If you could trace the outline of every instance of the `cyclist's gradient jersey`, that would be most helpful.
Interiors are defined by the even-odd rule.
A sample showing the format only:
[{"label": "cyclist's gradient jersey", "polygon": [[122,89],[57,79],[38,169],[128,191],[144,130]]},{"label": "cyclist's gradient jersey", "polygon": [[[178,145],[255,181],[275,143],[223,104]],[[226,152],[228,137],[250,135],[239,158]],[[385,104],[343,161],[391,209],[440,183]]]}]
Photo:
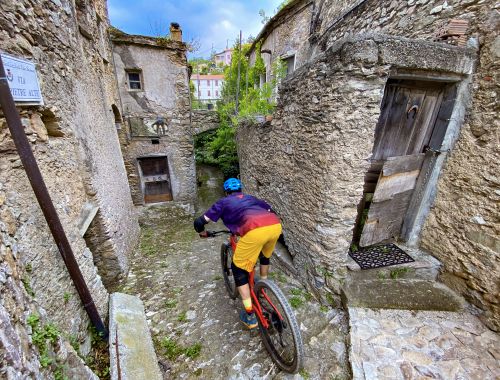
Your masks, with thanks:
[{"label": "cyclist's gradient jersey", "polygon": [[249,231],[259,227],[268,226],[281,223],[279,219],[271,210],[271,206],[264,201],[247,194],[236,192],[222,198],[212,205],[211,207],[204,215],[214,222],[221,218],[223,222],[230,231],[236,235],[243,236]]}]

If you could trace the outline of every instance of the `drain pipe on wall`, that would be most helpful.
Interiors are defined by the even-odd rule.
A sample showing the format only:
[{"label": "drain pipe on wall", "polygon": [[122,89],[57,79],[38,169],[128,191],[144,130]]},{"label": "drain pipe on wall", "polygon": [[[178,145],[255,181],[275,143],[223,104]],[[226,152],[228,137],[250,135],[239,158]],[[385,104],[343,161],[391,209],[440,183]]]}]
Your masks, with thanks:
[{"label": "drain pipe on wall", "polygon": [[2,59],[0,57],[0,106],[4,113],[13,140],[29,180],[47,223],[72,280],[77,290],[83,305],[92,323],[98,332],[101,333],[107,340],[108,332],[101,319],[83,276],[81,272],[59,218],[51,199],[23,128],[19,114],[17,110],[9,88]]}]

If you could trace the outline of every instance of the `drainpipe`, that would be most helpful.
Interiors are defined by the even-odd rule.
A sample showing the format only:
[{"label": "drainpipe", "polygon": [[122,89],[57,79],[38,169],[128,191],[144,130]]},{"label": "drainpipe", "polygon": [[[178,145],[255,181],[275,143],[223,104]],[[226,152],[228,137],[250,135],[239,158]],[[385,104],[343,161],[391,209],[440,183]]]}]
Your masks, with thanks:
[{"label": "drainpipe", "polygon": [[0,57],[0,106],[4,113],[13,140],[29,180],[47,223],[72,280],[77,290],[83,305],[90,319],[96,330],[106,338],[108,337],[108,332],[101,319],[74,255],[57,213],[51,199],[38,166],[23,128],[19,114],[17,110],[9,88],[2,59]]}]

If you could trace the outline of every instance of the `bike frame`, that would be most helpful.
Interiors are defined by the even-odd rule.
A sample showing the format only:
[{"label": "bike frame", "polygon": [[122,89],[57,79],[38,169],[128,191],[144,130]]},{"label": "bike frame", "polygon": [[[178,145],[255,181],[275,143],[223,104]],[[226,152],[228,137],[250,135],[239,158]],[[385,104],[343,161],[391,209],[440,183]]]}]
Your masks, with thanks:
[{"label": "bike frame", "polygon": [[[254,290],[255,280],[255,268],[249,273],[249,285],[252,302],[252,306],[255,313],[261,324],[265,329],[269,329],[269,323],[263,314],[262,308],[258,300],[258,298]],[[261,292],[266,300],[272,307],[277,314],[281,321],[283,318],[281,314],[274,305],[268,297],[262,288]],[[230,234],[229,241],[233,251],[233,253],[236,252],[237,240],[236,234]]]}]

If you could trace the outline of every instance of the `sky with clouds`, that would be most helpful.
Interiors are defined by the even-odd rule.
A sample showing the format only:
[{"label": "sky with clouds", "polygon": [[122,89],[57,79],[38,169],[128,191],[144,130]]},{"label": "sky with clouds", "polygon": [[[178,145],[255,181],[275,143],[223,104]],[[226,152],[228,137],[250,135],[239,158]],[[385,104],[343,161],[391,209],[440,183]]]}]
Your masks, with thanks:
[{"label": "sky with clouds", "polygon": [[158,36],[167,34],[170,22],[179,22],[183,31],[183,40],[188,41],[195,40],[199,41],[200,47],[198,51],[189,56],[209,57],[212,46],[218,52],[224,49],[229,39],[229,46],[233,45],[239,34],[240,28],[243,33],[243,39],[257,35],[263,26],[258,10],[263,9],[266,15],[272,16],[278,5],[284,0],[108,0],[109,17],[112,25],[127,33]]}]

